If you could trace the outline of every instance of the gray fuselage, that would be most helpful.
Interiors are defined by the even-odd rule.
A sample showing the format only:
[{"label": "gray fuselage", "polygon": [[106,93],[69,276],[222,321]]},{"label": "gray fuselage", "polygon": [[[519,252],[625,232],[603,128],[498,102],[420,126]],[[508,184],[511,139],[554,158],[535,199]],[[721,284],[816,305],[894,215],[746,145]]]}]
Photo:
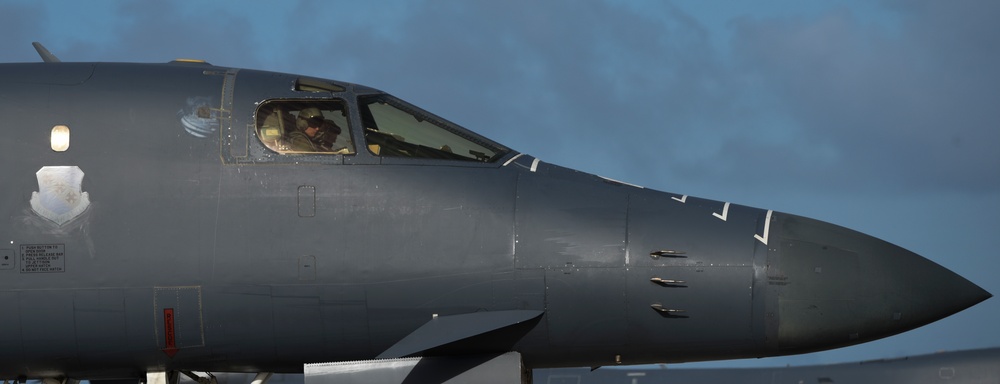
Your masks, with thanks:
[{"label": "gray fuselage", "polygon": [[[651,190],[548,164],[479,137],[430,114],[420,114],[495,152],[493,158],[458,159],[417,156],[413,148],[389,154],[389,144],[411,145],[397,135],[382,135],[382,153],[376,156],[374,131],[360,111],[362,97],[389,96],[365,86],[336,82],[328,89],[299,86],[300,76],[196,64],[45,63],[0,65],[1,156],[0,252],[10,260],[0,272],[0,377],[132,377],[150,370],[254,371],[297,372],[308,362],[372,359],[436,316],[515,310],[544,311],[543,316],[470,345],[448,344],[426,354],[518,350],[528,367],[591,366],[769,356],[805,352],[864,342],[920,326],[988,298],[983,290],[928,260],[880,240],[836,226],[793,215]],[[350,154],[281,153],[264,144],[259,107],[269,102],[308,102],[334,99],[343,108],[341,139],[350,135]],[[69,129],[69,148],[59,153],[51,148],[53,127],[62,125]],[[44,179],[42,169],[83,177],[80,185]],[[442,157],[452,148],[433,148]]]}]

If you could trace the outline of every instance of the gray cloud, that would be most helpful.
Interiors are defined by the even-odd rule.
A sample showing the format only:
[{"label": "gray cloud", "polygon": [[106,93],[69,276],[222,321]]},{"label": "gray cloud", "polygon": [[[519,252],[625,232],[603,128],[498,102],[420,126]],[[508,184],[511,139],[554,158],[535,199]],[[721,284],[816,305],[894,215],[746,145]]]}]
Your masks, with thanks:
[{"label": "gray cloud", "polygon": [[82,61],[165,62],[178,58],[203,59],[218,65],[253,67],[259,66],[260,61],[256,55],[262,52],[252,44],[254,26],[243,14],[218,11],[210,7],[160,2],[133,1],[100,4],[107,7],[113,21],[110,40],[97,40],[74,36],[58,36],[59,40],[67,41],[66,48],[56,54],[65,60]]},{"label": "gray cloud", "polygon": [[40,40],[43,36],[35,35],[32,30],[43,25],[44,4],[32,2],[33,3],[13,3],[2,6],[4,16],[3,21],[0,25],[0,36],[4,36],[0,41],[0,54],[5,62],[31,62],[40,61],[39,57],[31,46],[31,42]]},{"label": "gray cloud", "polygon": [[[1000,187],[1000,152],[992,148],[1000,139],[1000,117],[988,101],[997,99],[1000,82],[995,50],[987,48],[1000,34],[994,22],[978,15],[992,11],[994,16],[1000,15],[992,5],[986,11],[969,2],[948,4],[947,12],[925,3],[899,12],[902,22],[898,32],[861,24],[848,10],[829,12],[815,19],[758,20],[744,19],[736,22],[735,52],[742,72],[757,77],[788,106],[784,110],[796,123],[798,140],[829,144],[837,160],[818,170],[820,174],[839,173],[838,179],[854,185],[893,185],[900,188],[973,190],[996,192]],[[951,29],[945,25],[965,25]]]}]

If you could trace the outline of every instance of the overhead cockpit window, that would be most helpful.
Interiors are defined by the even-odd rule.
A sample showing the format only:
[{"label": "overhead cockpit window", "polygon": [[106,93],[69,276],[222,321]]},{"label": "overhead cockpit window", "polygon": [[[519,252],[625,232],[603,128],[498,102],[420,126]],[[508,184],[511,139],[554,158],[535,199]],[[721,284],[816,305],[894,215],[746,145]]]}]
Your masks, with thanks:
[{"label": "overhead cockpit window", "polygon": [[355,149],[348,123],[348,110],[343,100],[276,100],[263,103],[258,108],[256,115],[257,136],[270,149],[283,154],[317,153],[322,154],[354,154]]},{"label": "overhead cockpit window", "polygon": [[332,93],[337,92],[342,92],[346,90],[344,87],[327,80],[305,77],[300,77],[295,81],[293,88],[295,91],[306,92],[328,92]]},{"label": "overhead cockpit window", "polygon": [[507,150],[492,142],[465,129],[440,120],[419,109],[387,95],[363,96],[359,100],[362,123],[364,124],[366,145],[370,152],[379,156],[425,158],[484,162],[492,162],[506,154]]}]

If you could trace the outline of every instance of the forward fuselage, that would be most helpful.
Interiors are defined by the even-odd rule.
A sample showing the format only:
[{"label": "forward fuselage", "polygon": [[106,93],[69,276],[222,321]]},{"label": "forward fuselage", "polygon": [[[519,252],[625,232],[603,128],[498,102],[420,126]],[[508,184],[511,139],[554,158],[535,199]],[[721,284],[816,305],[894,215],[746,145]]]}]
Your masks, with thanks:
[{"label": "forward fuselage", "polygon": [[[516,338],[484,347],[520,350],[528,367],[610,365],[778,355],[834,347],[882,337],[932,321],[984,299],[978,288],[928,261],[883,242],[829,224],[755,208],[650,190],[551,165],[475,137],[497,153],[474,161],[388,154],[391,137],[376,144],[362,101],[385,93],[351,83],[323,92],[296,86],[299,76],[191,64],[48,64],[0,64],[0,111],[5,118],[1,143],[3,192],[0,252],[11,260],[0,272],[0,376],[127,377],[149,370],[260,371],[294,372],[308,362],[371,359],[435,316],[509,310],[537,310],[546,313]],[[281,153],[264,142],[262,105],[326,101],[343,107],[342,128],[351,139],[349,154]],[[935,274],[972,297],[938,305],[933,292],[909,292],[911,282]],[[862,273],[887,273],[903,261],[918,275],[865,279]],[[60,152],[51,147],[53,126],[68,127],[69,148]]]}]

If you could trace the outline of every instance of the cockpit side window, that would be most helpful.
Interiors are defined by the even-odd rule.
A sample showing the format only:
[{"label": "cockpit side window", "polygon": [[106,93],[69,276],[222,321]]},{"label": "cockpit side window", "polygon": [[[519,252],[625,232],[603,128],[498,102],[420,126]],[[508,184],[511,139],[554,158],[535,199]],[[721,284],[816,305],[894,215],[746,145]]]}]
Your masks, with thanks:
[{"label": "cockpit side window", "polygon": [[507,153],[505,149],[469,131],[438,119],[418,109],[388,95],[375,95],[358,98],[368,151],[379,156],[424,158],[486,162],[495,161]]},{"label": "cockpit side window", "polygon": [[282,154],[355,154],[355,149],[348,123],[348,109],[344,100],[273,100],[262,103],[258,108],[256,114],[257,136],[268,148]]}]

